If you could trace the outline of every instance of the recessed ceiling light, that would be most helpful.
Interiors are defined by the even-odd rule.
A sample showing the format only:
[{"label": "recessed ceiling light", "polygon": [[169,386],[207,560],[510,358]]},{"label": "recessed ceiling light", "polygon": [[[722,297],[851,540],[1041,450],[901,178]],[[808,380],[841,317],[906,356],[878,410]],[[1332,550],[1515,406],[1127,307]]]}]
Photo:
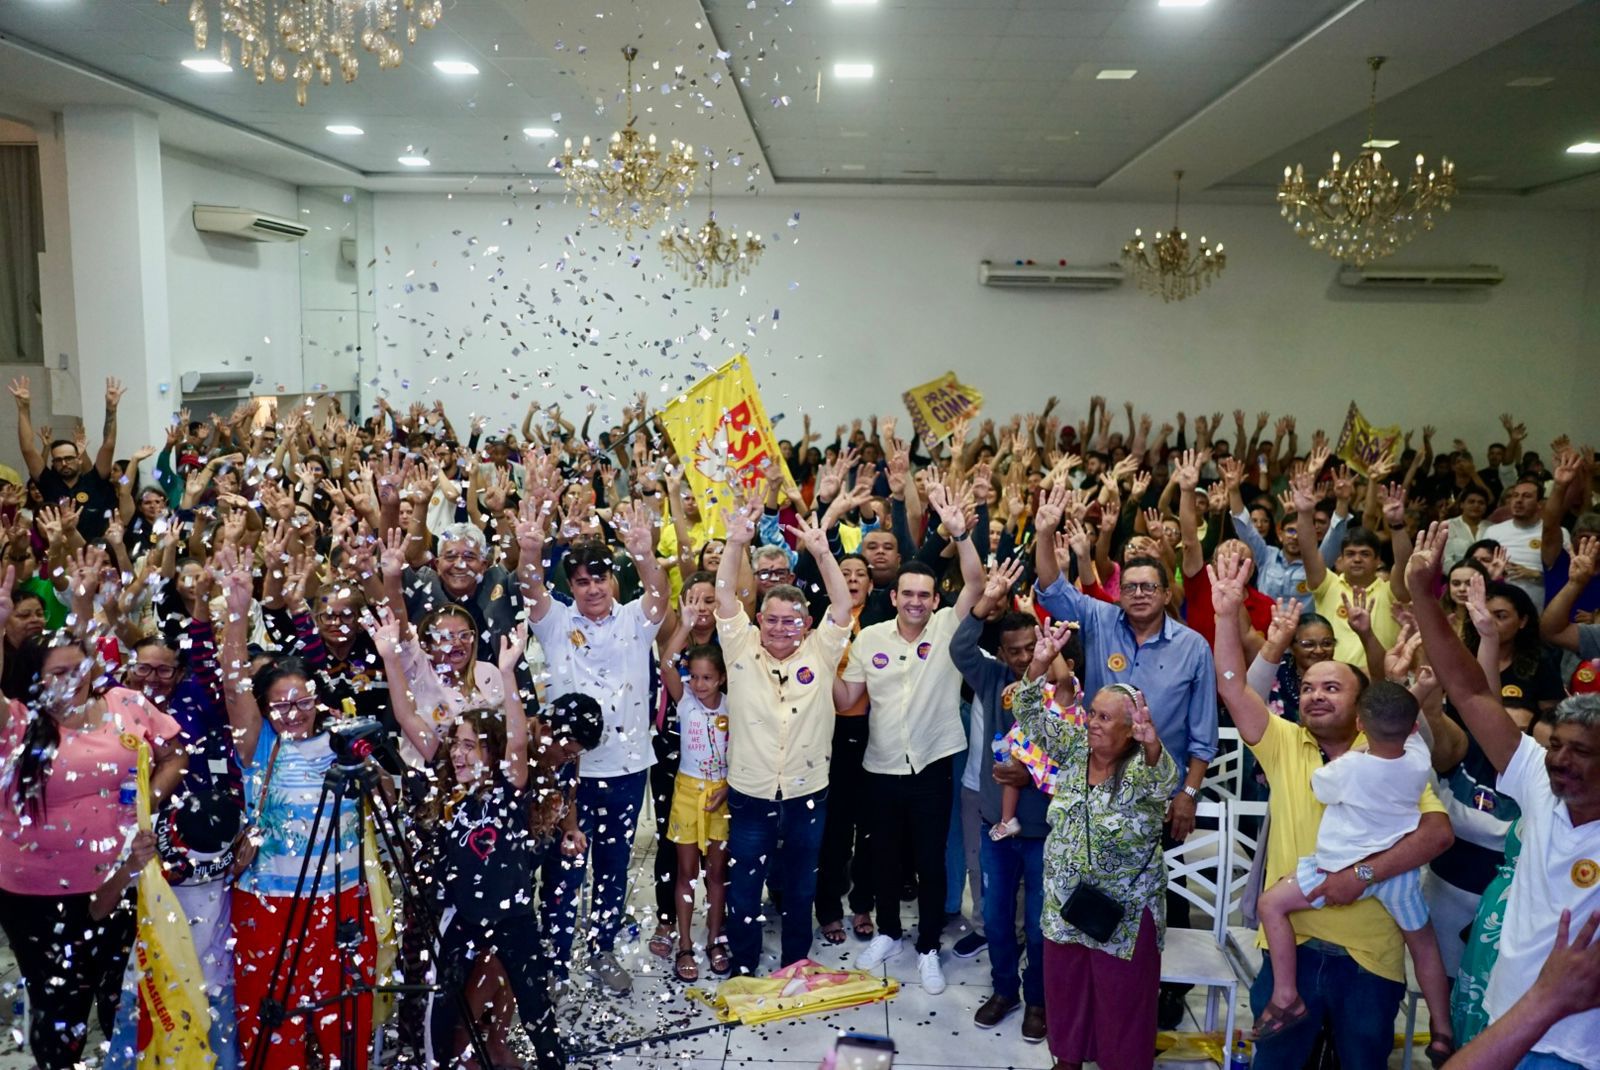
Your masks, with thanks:
[{"label": "recessed ceiling light", "polygon": [[454,76],[462,76],[477,75],[479,71],[475,65],[469,62],[457,60],[435,60],[433,66],[441,73]]},{"label": "recessed ceiling light", "polygon": [[1587,155],[1600,154],[1600,141],[1583,141],[1572,145],[1567,148],[1566,152],[1570,154]]},{"label": "recessed ceiling light", "polygon": [[1505,86],[1515,88],[1529,88],[1540,87],[1550,84],[1556,79],[1552,76],[1529,76],[1514,79],[1507,82]]},{"label": "recessed ceiling light", "polygon": [[1381,149],[1391,148],[1401,143],[1396,139],[1388,139],[1374,138],[1362,143],[1362,147],[1366,148]]},{"label": "recessed ceiling light", "polygon": [[874,78],[874,65],[870,63],[850,62],[838,62],[833,65],[833,73],[836,78],[847,80],[864,80]]},{"label": "recessed ceiling light", "polygon": [[341,136],[360,136],[364,134],[364,130],[357,126],[346,124],[330,124],[325,127],[327,132]]},{"label": "recessed ceiling light", "polygon": [[398,162],[402,165],[409,167],[427,167],[431,166],[431,162],[426,156],[409,155],[398,157]]},{"label": "recessed ceiling light", "polygon": [[195,58],[182,60],[182,66],[197,73],[211,74],[230,73],[233,69],[230,65],[223,63],[218,60],[209,58]]},{"label": "recessed ceiling light", "polygon": [[1137,69],[1120,69],[1109,68],[1100,70],[1096,76],[1096,80],[1125,80],[1132,79],[1137,73]]},{"label": "recessed ceiling light", "polygon": [[1205,6],[1210,0],[1158,0],[1158,7],[1193,8]]},{"label": "recessed ceiling light", "polygon": [[556,136],[556,132],[553,128],[543,127],[529,127],[523,129],[523,135],[531,139],[540,140],[552,138]]}]

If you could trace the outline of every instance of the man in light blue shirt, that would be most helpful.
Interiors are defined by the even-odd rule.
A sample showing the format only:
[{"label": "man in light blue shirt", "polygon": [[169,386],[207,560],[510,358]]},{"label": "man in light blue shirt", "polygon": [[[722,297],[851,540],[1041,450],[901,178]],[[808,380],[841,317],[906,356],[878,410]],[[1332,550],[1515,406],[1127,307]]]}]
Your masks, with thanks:
[{"label": "man in light blue shirt", "polygon": [[[1306,611],[1312,610],[1312,594],[1306,582],[1306,572],[1299,546],[1298,516],[1292,511],[1286,512],[1276,525],[1279,546],[1269,546],[1255,527],[1242,500],[1239,481],[1242,470],[1236,466],[1222,470],[1228,489],[1234,530],[1237,537],[1250,548],[1256,564],[1256,587],[1264,594],[1276,600],[1290,598],[1298,600]],[[1336,479],[1334,484],[1336,505],[1320,543],[1323,560],[1334,560],[1340,553],[1348,524],[1351,487],[1347,480]]]}]

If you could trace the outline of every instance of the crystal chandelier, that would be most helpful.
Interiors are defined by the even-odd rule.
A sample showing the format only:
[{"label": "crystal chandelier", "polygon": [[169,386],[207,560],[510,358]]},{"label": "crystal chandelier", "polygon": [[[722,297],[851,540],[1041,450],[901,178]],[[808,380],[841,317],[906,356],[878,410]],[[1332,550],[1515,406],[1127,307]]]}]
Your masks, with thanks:
[{"label": "crystal chandelier", "polygon": [[669,229],[660,239],[660,249],[682,277],[693,281],[695,286],[725,287],[735,277],[745,277],[764,251],[764,244],[753,232],[747,231],[741,240],[736,230],[724,231],[716,220],[712,182],[716,165],[712,164],[707,170],[708,218],[697,230],[685,225]]},{"label": "crystal chandelier", "polygon": [[1176,189],[1173,227],[1165,233],[1155,232],[1153,243],[1144,239],[1141,229],[1136,228],[1132,239],[1123,246],[1122,259],[1129,264],[1140,288],[1169,302],[1197,294],[1203,286],[1208,286],[1226,267],[1226,257],[1221,242],[1214,247],[1201,235],[1198,250],[1191,255],[1187,234],[1179,228],[1182,170],[1175,172]]},{"label": "crystal chandelier", "polygon": [[627,121],[623,128],[613,133],[603,157],[591,156],[591,140],[586,136],[576,156],[570,139],[566,140],[564,152],[551,165],[565,176],[567,190],[599,219],[631,238],[634,228],[646,228],[664,221],[687,204],[698,166],[688,146],[674,139],[664,157],[654,134],[642,137],[634,127],[632,64],[639,50],[629,45],[622,50],[628,66],[626,87]]},{"label": "crystal chandelier", "polygon": [[1424,155],[1418,154],[1406,189],[1402,192],[1399,180],[1383,165],[1381,153],[1373,146],[1377,76],[1385,57],[1377,56],[1368,59],[1373,74],[1368,113],[1368,137],[1352,166],[1341,169],[1341,153],[1333,152],[1331,168],[1310,187],[1301,164],[1286,168],[1277,196],[1283,218],[1294,223],[1295,233],[1307,239],[1313,248],[1327,251],[1334,258],[1358,266],[1384,258],[1412,239],[1419,226],[1424,232],[1434,227],[1434,211],[1448,212],[1455,192],[1454,165],[1447,157],[1440,160],[1439,171],[1426,170]]},{"label": "crystal chandelier", "polygon": [[[375,55],[380,69],[396,68],[402,61],[401,35],[407,44],[415,44],[418,28],[434,28],[442,14],[442,0],[216,0],[221,31],[220,62],[230,65],[236,47],[239,65],[252,71],[259,85],[270,75],[275,82],[294,81],[297,103],[304,107],[312,80],[329,86],[336,66],[345,82],[354,82],[359,72],[358,50]],[[210,26],[205,0],[191,0],[188,16],[193,26],[196,49],[206,49]]]}]

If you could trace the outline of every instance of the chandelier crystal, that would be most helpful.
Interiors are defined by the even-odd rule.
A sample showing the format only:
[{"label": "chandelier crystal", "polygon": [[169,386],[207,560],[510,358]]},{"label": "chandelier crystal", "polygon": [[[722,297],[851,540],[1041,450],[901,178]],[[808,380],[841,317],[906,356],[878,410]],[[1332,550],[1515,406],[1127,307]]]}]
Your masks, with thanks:
[{"label": "chandelier crystal", "polygon": [[687,225],[670,228],[660,239],[660,249],[679,274],[697,286],[726,287],[733,278],[746,276],[765,250],[764,242],[752,232],[746,231],[742,240],[735,229],[724,231],[716,219],[712,181],[716,164],[712,164],[707,170],[708,218],[698,229],[692,229]]},{"label": "chandelier crystal", "polygon": [[564,153],[551,165],[565,176],[567,190],[598,219],[631,238],[634,228],[647,228],[666,221],[672,213],[685,207],[695,182],[697,163],[689,147],[674,138],[664,155],[654,134],[643,136],[634,128],[632,65],[638,49],[628,45],[622,51],[627,63],[626,101],[627,121],[623,128],[613,133],[602,157],[591,155],[591,140],[586,136],[575,156],[571,139],[566,139]]},{"label": "chandelier crystal", "polygon": [[1434,229],[1434,212],[1447,213],[1456,190],[1453,161],[1442,156],[1437,171],[1427,169],[1424,155],[1418,154],[1406,188],[1383,164],[1381,153],[1373,145],[1378,71],[1386,57],[1376,56],[1368,59],[1373,74],[1368,113],[1368,138],[1354,163],[1343,168],[1341,153],[1332,153],[1332,167],[1311,186],[1301,164],[1286,167],[1277,195],[1282,217],[1292,222],[1296,234],[1307,239],[1312,248],[1327,251],[1333,258],[1359,266],[1387,257],[1421,231]]},{"label": "chandelier crystal", "polygon": [[[305,106],[312,81],[331,86],[335,68],[346,83],[355,81],[359,71],[359,51],[376,56],[380,70],[399,66],[403,58],[402,43],[415,44],[418,28],[434,28],[442,15],[442,0],[214,0],[221,33],[219,60],[232,67],[235,51],[240,66],[253,72],[258,85],[270,78],[279,83],[293,80],[298,105]],[[191,0],[188,13],[197,50],[206,49],[211,26],[206,0]]]},{"label": "chandelier crystal", "polygon": [[1198,250],[1191,254],[1190,242],[1178,223],[1181,203],[1181,181],[1183,171],[1175,171],[1176,187],[1173,226],[1168,232],[1155,232],[1153,241],[1145,239],[1140,228],[1135,228],[1134,237],[1123,246],[1122,258],[1130,267],[1140,288],[1169,302],[1182,300],[1197,293],[1220,275],[1226,266],[1226,257],[1222,244],[1211,246],[1203,235],[1200,239]]}]

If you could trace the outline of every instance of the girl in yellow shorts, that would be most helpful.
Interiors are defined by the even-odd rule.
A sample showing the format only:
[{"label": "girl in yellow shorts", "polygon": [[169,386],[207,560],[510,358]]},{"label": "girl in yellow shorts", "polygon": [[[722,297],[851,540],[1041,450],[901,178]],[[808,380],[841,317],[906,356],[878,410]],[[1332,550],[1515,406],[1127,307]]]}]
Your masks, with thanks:
[{"label": "girl in yellow shorts", "polygon": [[712,971],[721,976],[729,972],[731,961],[723,926],[727,878],[728,807],[726,671],[720,648],[710,644],[691,647],[681,659],[682,673],[668,668],[661,676],[671,698],[676,702],[681,742],[680,763],[674,786],[666,838],[677,845],[676,915],[679,944],[674,963],[674,974],[683,981],[695,981],[699,976],[691,930],[696,881],[704,861],[707,878],[707,955]]}]

